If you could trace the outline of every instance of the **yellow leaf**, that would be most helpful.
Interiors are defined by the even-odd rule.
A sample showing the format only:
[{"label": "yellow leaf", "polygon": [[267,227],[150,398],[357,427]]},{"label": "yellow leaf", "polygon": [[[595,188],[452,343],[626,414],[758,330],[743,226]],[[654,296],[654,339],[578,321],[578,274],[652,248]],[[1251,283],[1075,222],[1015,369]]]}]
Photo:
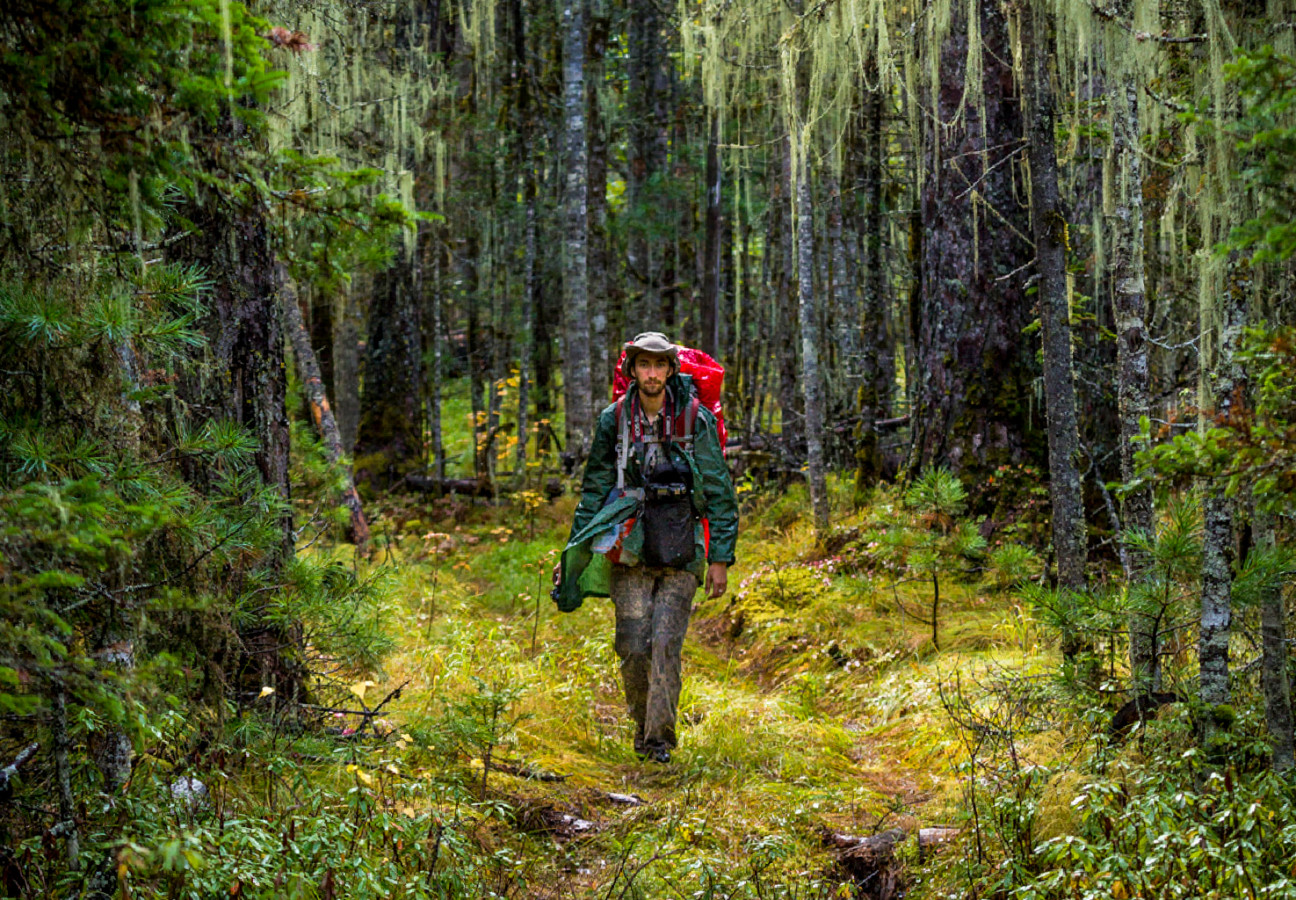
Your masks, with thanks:
[{"label": "yellow leaf", "polygon": [[1112,883],[1111,889],[1113,900],[1128,900],[1129,895],[1125,885],[1119,879]]},{"label": "yellow leaf", "polygon": [[393,774],[398,775],[400,774],[400,769],[394,764],[388,764],[386,767],[387,771]]},{"label": "yellow leaf", "polygon": [[271,695],[275,694],[275,688],[268,686],[263,686],[259,694],[259,698],[264,698]]},{"label": "yellow leaf", "polygon": [[363,702],[366,693],[369,688],[376,686],[376,682],[369,680],[363,680],[350,686],[349,690]]}]

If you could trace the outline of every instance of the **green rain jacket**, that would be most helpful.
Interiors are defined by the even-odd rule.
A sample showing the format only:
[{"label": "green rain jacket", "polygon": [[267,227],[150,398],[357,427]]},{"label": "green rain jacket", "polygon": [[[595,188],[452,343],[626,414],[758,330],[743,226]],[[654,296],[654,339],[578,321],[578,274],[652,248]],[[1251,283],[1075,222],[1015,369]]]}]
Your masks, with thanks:
[{"label": "green rain jacket", "polygon": [[[575,513],[571,535],[561,557],[561,581],[555,598],[560,611],[569,612],[579,608],[585,596],[610,596],[611,563],[592,547],[600,536],[608,537],[632,516],[638,517],[641,502],[636,495],[624,495],[616,490],[618,427],[615,402],[601,412],[582,481],[582,497]],[[696,559],[687,569],[703,583],[707,562],[734,563],[738,523],[736,494],[719,442],[716,420],[711,410],[701,406],[695,423],[692,453],[673,443],[670,452],[675,458],[687,461],[693,476],[692,504],[699,518],[707,518],[710,532],[709,552],[704,551],[703,531],[700,520],[695,527]],[[682,408],[695,391],[690,376],[680,373],[668,379],[666,387],[676,408]],[[639,518],[622,541],[622,561],[637,560],[644,539]],[[628,490],[644,486],[639,455],[632,449],[626,464],[625,485]]]}]

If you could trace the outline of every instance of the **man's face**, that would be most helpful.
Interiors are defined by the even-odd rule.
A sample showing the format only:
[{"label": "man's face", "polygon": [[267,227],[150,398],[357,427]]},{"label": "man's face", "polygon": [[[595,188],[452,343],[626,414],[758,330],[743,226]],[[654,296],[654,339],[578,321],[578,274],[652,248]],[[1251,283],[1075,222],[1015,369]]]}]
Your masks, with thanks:
[{"label": "man's face", "polygon": [[636,383],[640,392],[649,396],[656,396],[664,390],[665,382],[672,370],[672,364],[668,357],[642,352],[635,357],[633,368]]}]

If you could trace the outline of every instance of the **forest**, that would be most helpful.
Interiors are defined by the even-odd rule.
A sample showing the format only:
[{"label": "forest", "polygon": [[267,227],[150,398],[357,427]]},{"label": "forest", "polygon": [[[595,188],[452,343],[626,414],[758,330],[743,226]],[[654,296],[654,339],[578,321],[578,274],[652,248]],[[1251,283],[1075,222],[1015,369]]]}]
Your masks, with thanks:
[{"label": "forest", "polygon": [[[1296,753],[1291,696],[1296,475],[1296,0],[6,0],[0,7],[0,898],[587,898],[1069,900],[1296,898]],[[674,756],[644,758],[618,669],[620,606],[595,597],[564,613],[549,595],[626,341],[654,330],[723,366],[721,444],[741,523],[725,593],[697,592],[687,624]]]}]

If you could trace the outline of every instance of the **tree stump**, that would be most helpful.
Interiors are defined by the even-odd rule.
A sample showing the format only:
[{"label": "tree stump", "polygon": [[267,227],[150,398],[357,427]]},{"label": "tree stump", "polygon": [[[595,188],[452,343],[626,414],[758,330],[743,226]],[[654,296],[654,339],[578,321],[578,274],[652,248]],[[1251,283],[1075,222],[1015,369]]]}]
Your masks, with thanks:
[{"label": "tree stump", "polygon": [[904,882],[902,866],[895,857],[895,849],[907,836],[901,829],[891,829],[869,837],[861,837],[824,830],[823,841],[832,851],[841,872],[847,876],[858,892],[855,896],[869,900],[899,900],[904,894]]}]

